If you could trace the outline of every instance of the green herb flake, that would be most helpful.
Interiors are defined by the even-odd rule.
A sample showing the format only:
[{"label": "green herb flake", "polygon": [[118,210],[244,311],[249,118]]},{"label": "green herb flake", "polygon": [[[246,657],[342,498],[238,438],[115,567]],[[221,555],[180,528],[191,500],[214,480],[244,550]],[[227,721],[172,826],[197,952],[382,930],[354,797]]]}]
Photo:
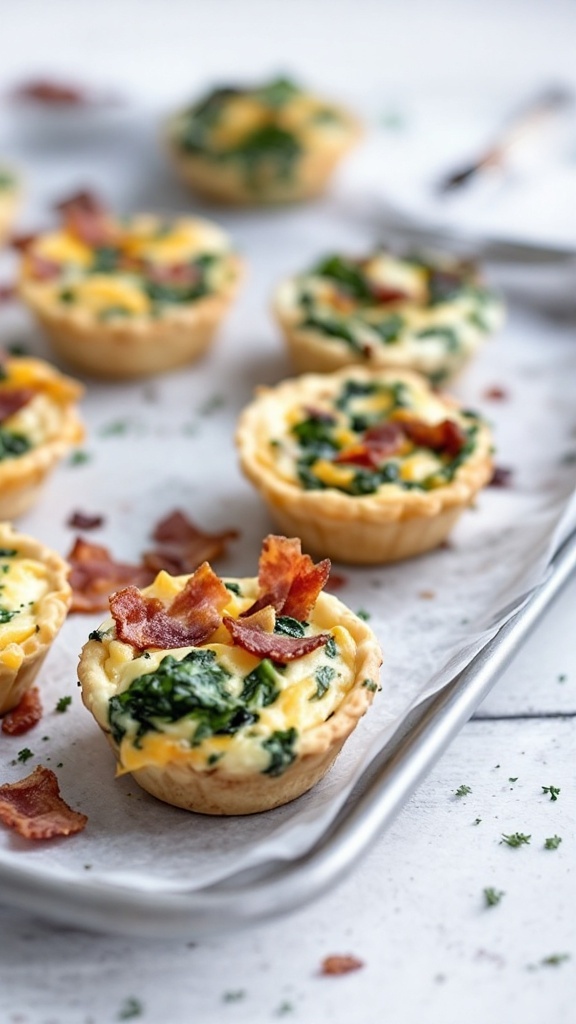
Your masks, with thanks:
[{"label": "green herb flake", "polygon": [[470,794],[473,790],[467,785],[464,784],[459,786],[455,793],[456,797],[464,797]]},{"label": "green herb flake", "polygon": [[103,633],[97,629],[95,629],[89,633],[88,639],[93,641],[102,642],[103,637]]},{"label": "green herb flake", "polygon": [[327,641],[324,648],[325,653],[329,658],[333,658],[337,657],[338,653],[338,648],[335,640],[333,636],[330,636]]},{"label": "green herb flake", "polygon": [[142,1016],[143,1012],[143,1006],[140,1000],[133,997],[129,997],[125,1001],[118,1014],[117,1019],[120,1020],[127,1020]]},{"label": "green herb flake", "polygon": [[374,693],[378,690],[378,686],[376,682],[369,678],[365,678],[361,685],[370,692]]},{"label": "green herb flake", "polygon": [[476,818],[473,823],[474,826],[476,826],[480,824],[482,820],[481,818]]},{"label": "green herb flake", "polygon": [[560,683],[565,683],[567,679],[567,675],[563,673],[558,675],[557,680]]},{"label": "green herb flake", "polygon": [[18,752],[17,757],[17,761],[24,764],[30,759],[34,757],[34,754],[27,746]]},{"label": "green herb flake", "polygon": [[100,436],[103,437],[119,436],[124,435],[129,431],[129,423],[125,420],[117,420],[105,425],[100,429]]},{"label": "green herb flake", "polygon": [[233,1003],[238,1002],[246,997],[246,990],[242,989],[236,990],[229,990],[224,992],[222,996],[222,1001],[225,1003]]},{"label": "green herb flake", "polygon": [[20,612],[17,610],[11,610],[6,608],[0,607],[0,625],[8,623]]},{"label": "green herb flake", "polygon": [[371,613],[363,608],[359,608],[356,613],[357,617],[365,621],[369,621],[371,617]]},{"label": "green herb flake", "polygon": [[483,888],[483,894],[486,906],[489,907],[495,906],[500,903],[501,900],[505,893],[492,887]]},{"label": "green herb flake", "polygon": [[241,586],[237,583],[228,581],[230,582],[225,582],[225,586],[227,590],[234,594],[238,596],[242,596]]},{"label": "green herb flake", "polygon": [[544,844],[544,848],[550,850],[557,849],[562,841],[561,837],[555,834],[554,836],[546,838]]},{"label": "green herb flake", "polygon": [[294,1006],[291,1002],[284,1000],[278,1007],[275,1012],[277,1016],[283,1016],[290,1013],[294,1012]]},{"label": "green herb flake", "polygon": [[502,834],[500,842],[501,844],[505,844],[513,848],[519,847],[530,843],[531,835],[528,835],[518,832],[510,834]]},{"label": "green herb flake", "polygon": [[54,710],[59,713],[65,713],[72,702],[72,696],[65,696],[58,699]]},{"label": "green herb flake", "polygon": [[315,672],[314,677],[316,684],[316,689],[314,693],[308,700],[315,701],[321,699],[327,692],[330,687],[330,684],[336,674],[335,670],[332,666],[326,665],[321,665]]},{"label": "green herb flake", "polygon": [[277,616],[275,621],[274,632],[278,634],[283,635],[297,639],[301,638],[305,636],[305,626],[308,624],[289,616]]},{"label": "green herb flake", "polygon": [[561,791],[559,787],[551,786],[541,786],[543,794],[549,794],[551,802],[555,802],[557,800],[558,796]]},{"label": "green herb flake", "polygon": [[542,966],[558,966],[567,961],[571,958],[569,953],[559,953],[557,954],[553,954],[542,959],[540,962]]},{"label": "green herb flake", "polygon": [[509,777],[509,782],[514,783],[517,781],[518,781],[518,777]]},{"label": "green herb flake", "polygon": [[75,450],[70,456],[68,460],[68,465],[72,467],[76,467],[87,463],[91,460],[92,456],[87,451],[83,450]]}]

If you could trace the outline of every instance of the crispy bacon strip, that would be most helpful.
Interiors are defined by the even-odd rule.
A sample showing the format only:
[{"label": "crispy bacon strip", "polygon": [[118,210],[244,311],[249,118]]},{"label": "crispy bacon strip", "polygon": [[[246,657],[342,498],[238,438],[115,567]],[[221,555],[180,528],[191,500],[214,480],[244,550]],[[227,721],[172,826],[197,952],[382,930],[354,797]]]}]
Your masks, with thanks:
[{"label": "crispy bacon strip", "polygon": [[325,976],[346,974],[364,967],[364,962],[358,958],[352,955],[329,955],[322,962],[320,970],[321,974]]},{"label": "crispy bacon strip", "polygon": [[37,232],[30,232],[28,233],[18,233],[11,236],[8,243],[12,249],[22,252],[26,252],[39,236]]},{"label": "crispy bacon strip", "polygon": [[67,836],[83,830],[88,820],[87,816],[71,809],[60,796],[59,786],[55,773],[40,764],[29,776],[14,783],[0,786],[0,821],[15,831],[24,838],[40,840],[52,838],[56,836]]},{"label": "crispy bacon strip", "polygon": [[18,100],[30,100],[51,106],[84,105],[87,101],[86,93],[80,87],[49,79],[35,79],[23,83],[14,90],[13,97]]},{"label": "crispy bacon strip", "polygon": [[315,566],[310,556],[302,553],[300,539],[272,535],[268,535],[263,542],[259,563],[258,575],[260,595],[254,603],[241,614],[243,618],[271,604],[276,612],[302,619],[307,617],[328,577],[331,563],[327,559]]},{"label": "crispy bacon strip", "polygon": [[110,609],[116,624],[116,634],[119,639],[141,650],[151,647],[167,649],[203,644],[220,625],[222,611],[230,599],[230,594],[220,579],[212,570],[208,563],[203,563],[190,578],[183,589],[167,608],[159,599],[143,596],[136,587],[129,587],[113,595],[110,600]]},{"label": "crispy bacon strip", "polygon": [[312,636],[297,638],[266,632],[257,626],[247,624],[245,621],[224,616],[223,623],[229,631],[234,643],[250,653],[260,658],[268,658],[275,662],[285,663],[295,660],[326,644],[331,634],[317,634]]},{"label": "crispy bacon strip", "polygon": [[26,259],[29,272],[32,277],[38,281],[49,281],[58,278],[61,272],[61,267],[57,262],[47,259],[31,250],[27,252]]},{"label": "crispy bacon strip", "polygon": [[358,445],[350,449],[341,451],[334,459],[334,463],[339,463],[360,465],[369,468],[378,468],[384,460],[400,451],[407,435],[403,430],[401,423],[393,421],[376,425],[365,431]]},{"label": "crispy bacon strip", "polygon": [[66,525],[74,528],[88,530],[95,529],[103,525],[104,520],[104,516],[100,514],[89,514],[78,511],[74,511],[69,517]]},{"label": "crispy bacon strip", "polygon": [[104,205],[94,193],[84,190],[73,195],[57,204],[57,210],[61,213],[65,229],[87,245],[93,247],[113,245],[117,238],[117,230],[109,213]]},{"label": "crispy bacon strip", "polygon": [[457,456],[467,440],[462,429],[455,421],[448,419],[432,424],[415,418],[403,417],[401,421],[402,427],[406,434],[415,444],[424,446],[436,451],[444,452],[452,456]]},{"label": "crispy bacon strip", "polygon": [[42,717],[42,706],[38,687],[34,686],[24,693],[19,703],[2,718],[2,733],[15,736],[24,734],[38,724]]},{"label": "crispy bacon strip", "polygon": [[130,584],[137,586],[146,586],[152,581],[154,574],[151,570],[145,567],[115,561],[106,547],[88,542],[78,536],[66,560],[72,565],[69,580],[73,592],[71,612],[108,611],[108,596],[120,587]]},{"label": "crispy bacon strip", "polygon": [[0,389],[0,423],[2,423],[11,416],[16,413],[30,402],[36,393],[33,388],[23,388]]},{"label": "crispy bacon strip", "polygon": [[174,575],[189,574],[205,561],[213,561],[224,554],[227,543],[239,536],[236,530],[229,530],[214,534],[205,533],[179,510],[175,510],[159,522],[154,530],[153,538],[158,544],[153,550],[144,553],[143,560],[144,566],[156,573],[162,569]]},{"label": "crispy bacon strip", "polygon": [[402,301],[409,299],[409,295],[404,291],[398,288],[381,284],[381,285],[372,284],[370,289],[375,300],[378,304],[385,305]]}]

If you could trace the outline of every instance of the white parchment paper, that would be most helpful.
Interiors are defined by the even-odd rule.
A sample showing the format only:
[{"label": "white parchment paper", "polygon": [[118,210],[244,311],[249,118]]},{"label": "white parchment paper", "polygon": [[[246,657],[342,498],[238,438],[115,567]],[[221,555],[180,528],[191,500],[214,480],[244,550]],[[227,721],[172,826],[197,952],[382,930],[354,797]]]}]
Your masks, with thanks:
[{"label": "white parchment paper", "polygon": [[[361,568],[333,567],[346,578],[337,595],[354,610],[365,610],[383,648],[382,690],[327,777],[313,791],[290,805],[249,818],[217,819],[191,814],[162,804],[141,791],[129,776],[115,781],[113,754],[80,699],[75,670],[81,645],[103,616],[70,616],[44,665],[40,681],[46,714],[38,727],[23,738],[0,737],[1,781],[15,781],[41,762],[56,770],[65,799],[90,817],[86,831],[72,839],[32,845],[6,830],[0,831],[0,866],[17,864],[46,879],[65,878],[73,885],[123,886],[162,893],[192,890],[272,858],[292,859],[310,847],[330,822],[368,762],[384,744],[403,713],[426,688],[438,688],[477,651],[521,599],[543,577],[552,548],[576,523],[574,488],[576,481],[576,342],[571,321],[523,304],[512,306],[506,327],[452,389],[468,406],[481,410],[493,424],[499,465],[512,470],[512,487],[487,489],[457,527],[448,546],[425,557],[389,567]],[[200,207],[179,188],[157,152],[154,117],[139,112],[120,132],[65,140],[52,148],[49,138],[34,146],[14,128],[6,143],[27,172],[30,188],[25,220],[50,222],[49,202],[81,186],[92,185],[120,209],[190,210],[215,218],[229,230],[248,264],[244,290],[211,354],[199,365],[143,382],[110,385],[88,382],[83,412],[88,429],[85,464],[63,464],[45,488],[41,501],[18,525],[66,555],[76,533],[66,524],[73,510],[104,515],[103,527],[86,535],[124,560],[136,559],[150,543],[150,533],[158,519],[178,507],[206,529],[237,528],[241,535],[216,567],[224,575],[254,575],[262,539],[273,528],[259,499],[238,470],[233,440],[236,418],[258,384],[276,382],[292,372],[268,312],[271,289],[280,278],[330,251],[362,252],[380,239],[378,225],[353,216],[355,183],[353,165],[330,199],[288,210],[222,213]],[[51,352],[21,309],[7,308],[0,312],[0,342],[24,341],[35,353],[51,359]],[[72,704],[65,714],[55,711],[57,699],[71,694]],[[16,756],[25,745],[34,755],[24,767]],[[489,396],[495,386],[503,391],[499,400]]]}]

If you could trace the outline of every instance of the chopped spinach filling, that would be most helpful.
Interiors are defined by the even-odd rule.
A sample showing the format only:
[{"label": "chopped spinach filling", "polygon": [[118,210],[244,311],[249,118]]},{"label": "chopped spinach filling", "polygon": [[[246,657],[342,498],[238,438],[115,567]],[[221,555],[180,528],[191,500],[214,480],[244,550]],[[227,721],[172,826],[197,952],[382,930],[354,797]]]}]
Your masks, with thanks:
[{"label": "chopped spinach filling", "polygon": [[252,708],[265,707],[275,702],[280,693],[276,672],[270,659],[263,659],[256,668],[245,677],[240,699]]},{"label": "chopped spinach filling", "polygon": [[262,746],[270,755],[270,763],[263,773],[275,777],[281,775],[290,765],[296,759],[296,753],[294,748],[298,737],[298,731],[293,727],[286,730],[278,730],[272,733],[271,736],[262,742]]},{"label": "chopped spinach filling", "polygon": [[32,444],[28,437],[19,433],[11,432],[0,425],[0,461],[10,458],[16,458],[26,453],[32,448]]},{"label": "chopped spinach filling", "polygon": [[0,607],[0,624],[5,624],[11,621],[19,612],[19,610],[12,610]]},{"label": "chopped spinach filling", "polygon": [[329,688],[331,682],[336,675],[336,670],[331,666],[326,664],[318,667],[315,673],[316,690],[309,699],[313,701],[321,699],[325,695]]}]

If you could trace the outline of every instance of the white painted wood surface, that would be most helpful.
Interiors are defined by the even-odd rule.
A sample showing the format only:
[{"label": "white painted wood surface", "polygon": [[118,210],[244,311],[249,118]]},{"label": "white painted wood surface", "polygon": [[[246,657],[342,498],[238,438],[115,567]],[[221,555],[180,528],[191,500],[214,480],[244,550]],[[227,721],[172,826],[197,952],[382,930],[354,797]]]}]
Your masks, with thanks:
[{"label": "white painted wood surface", "polygon": [[[171,1024],[253,1024],[284,1019],[310,1024],[430,1024],[571,1023],[576,1020],[576,877],[575,873],[576,713],[576,654],[574,632],[575,582],[546,617],[499,684],[392,827],[337,891],[301,912],[243,934],[198,943],[134,941],[93,935],[44,923],[17,911],[0,909],[0,1021],[4,1024],[102,1024],[127,1018]],[[123,0],[94,3],[24,0],[18,6],[5,4],[0,35],[0,87],[32,72],[53,71],[113,83],[162,106],[206,78],[249,74],[289,66],[305,78],[343,91],[377,89],[395,102],[421,87],[451,86],[460,94],[484,87],[518,95],[547,79],[576,81],[573,53],[576,24],[573,4],[559,0],[552,6],[517,0],[506,3],[386,3],[345,0],[204,0],[196,3]],[[365,966],[346,977],[321,977],[319,970],[324,956],[353,953]],[[515,850],[500,842],[502,833],[529,833],[530,843]],[[489,886],[504,893],[498,905],[487,908],[482,891]],[[563,840],[556,850],[544,849],[545,839],[557,835]],[[561,788],[556,802],[541,790],[551,785]],[[460,785],[471,787],[468,797],[454,796]]]}]

